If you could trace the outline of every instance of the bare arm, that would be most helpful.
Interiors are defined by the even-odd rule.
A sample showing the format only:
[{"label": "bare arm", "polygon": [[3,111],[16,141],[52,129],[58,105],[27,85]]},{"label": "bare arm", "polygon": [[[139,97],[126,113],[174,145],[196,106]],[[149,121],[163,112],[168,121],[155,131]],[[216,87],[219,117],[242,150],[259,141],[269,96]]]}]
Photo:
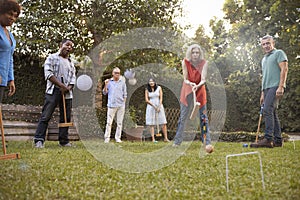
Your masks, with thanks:
[{"label": "bare arm", "polygon": [[150,102],[148,92],[146,88],[145,93],[145,102],[150,105],[154,107],[155,109],[155,106]]},{"label": "bare arm", "polygon": [[160,105],[162,105],[163,99],[163,92],[161,87],[160,90],[160,95],[159,93],[160,101]]},{"label": "bare arm", "polygon": [[188,76],[187,69],[184,59],[182,62],[182,69],[184,81],[188,80]]},{"label": "bare arm", "polygon": [[157,106],[153,105],[149,99],[149,94],[147,88],[145,91],[145,99],[146,103],[153,107],[158,113],[159,111],[159,106],[155,107]]},{"label": "bare arm", "polygon": [[262,105],[264,101],[264,92],[262,90],[260,100],[260,105]]},{"label": "bare arm", "polygon": [[282,97],[284,93],[284,87],[286,83],[287,76],[288,70],[288,62],[281,62],[280,64],[279,62],[279,67],[281,71],[280,74],[280,82],[278,88],[276,92],[276,96],[278,97]]},{"label": "bare arm", "polygon": [[9,91],[8,96],[12,96],[15,92],[16,90],[14,82],[14,80],[11,80],[8,85],[9,87]]},{"label": "bare arm", "polygon": [[109,83],[109,79],[107,79],[103,82],[105,83],[103,90],[103,94],[104,92],[105,96],[108,92],[108,88],[107,87]]},{"label": "bare arm", "polygon": [[206,62],[203,67],[202,69],[201,76],[201,80],[197,86],[196,84],[193,88],[193,90],[197,90],[199,88],[206,82],[207,70],[208,66],[208,62]]},{"label": "bare arm", "polygon": [[201,74],[201,83],[202,81],[205,82],[206,81],[207,73],[208,66],[208,62],[206,62],[203,67]]},{"label": "bare arm", "polygon": [[182,62],[182,70],[183,74],[184,82],[189,85],[193,86],[197,85],[194,83],[189,81],[188,78],[188,74],[186,65],[184,59]]}]

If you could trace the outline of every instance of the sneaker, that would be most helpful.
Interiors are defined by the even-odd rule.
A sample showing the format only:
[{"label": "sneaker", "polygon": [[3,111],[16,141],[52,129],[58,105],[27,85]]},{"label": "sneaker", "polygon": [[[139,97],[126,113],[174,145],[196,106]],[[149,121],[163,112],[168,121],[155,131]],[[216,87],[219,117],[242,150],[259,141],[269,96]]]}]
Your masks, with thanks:
[{"label": "sneaker", "polygon": [[175,143],[171,146],[175,148],[181,146],[179,144],[175,144]]},{"label": "sneaker", "polygon": [[37,141],[35,144],[35,148],[44,148],[43,142],[41,141]]},{"label": "sneaker", "polygon": [[123,142],[119,139],[116,139],[116,143],[121,143]]},{"label": "sneaker", "polygon": [[70,147],[74,146],[70,143],[66,143],[68,144],[60,144],[61,147]]},{"label": "sneaker", "polygon": [[282,147],[283,145],[283,143],[281,142],[275,142],[274,140],[273,145],[275,147]]},{"label": "sneaker", "polygon": [[109,143],[110,139],[109,141],[109,138],[106,138],[104,141],[104,143]]},{"label": "sneaker", "polygon": [[264,138],[264,139],[260,141],[257,143],[252,143],[250,144],[250,148],[273,148],[273,142]]}]

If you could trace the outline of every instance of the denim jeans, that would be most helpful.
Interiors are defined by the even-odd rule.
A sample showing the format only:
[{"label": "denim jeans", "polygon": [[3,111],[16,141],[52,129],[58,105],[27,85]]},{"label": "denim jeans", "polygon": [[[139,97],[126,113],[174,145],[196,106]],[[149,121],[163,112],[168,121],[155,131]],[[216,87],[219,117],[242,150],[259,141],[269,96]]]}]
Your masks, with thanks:
[{"label": "denim jeans", "polygon": [[[183,105],[185,104],[180,103],[180,116],[178,120],[178,125],[176,133],[174,140],[174,144],[179,145],[181,144],[183,140],[183,136],[185,127],[187,120],[188,119],[193,108],[193,102],[192,104],[193,96],[192,94],[191,94],[187,96],[187,98],[188,106]],[[209,123],[208,118],[206,112],[206,104],[199,109],[199,114],[198,112],[197,118],[199,118],[201,131],[201,137],[203,142],[203,136],[204,130],[203,128],[205,124],[206,130],[206,145],[210,144],[211,142],[211,140],[208,125]]]},{"label": "denim jeans", "polygon": [[107,141],[108,140],[110,139],[112,124],[113,120],[115,116],[116,113],[117,115],[117,127],[115,135],[115,139],[118,140],[122,139],[121,138],[122,128],[123,120],[125,112],[125,107],[116,107],[112,108],[108,107],[107,114],[107,121],[105,133],[104,137]]},{"label": "denim jeans", "polygon": [[265,138],[268,140],[273,140],[277,143],[283,142],[282,141],[280,123],[277,113],[277,106],[278,100],[276,97],[276,91],[278,87],[274,87],[263,90],[264,94],[264,106],[263,111],[265,122]]},{"label": "denim jeans", "polygon": [[[45,100],[41,116],[39,120],[37,129],[34,138],[35,144],[38,140],[44,142],[45,140],[46,132],[48,127],[48,123],[50,120],[58,104],[60,113],[59,118],[59,123],[63,123],[65,122],[64,117],[64,111],[63,106],[62,95],[59,89],[55,87],[52,95],[46,94],[45,95]],[[69,127],[59,127],[59,143],[63,145],[68,143],[69,142],[68,135],[68,131]],[[70,122],[71,118],[72,99],[65,99],[66,107],[66,112],[67,122]]]}]

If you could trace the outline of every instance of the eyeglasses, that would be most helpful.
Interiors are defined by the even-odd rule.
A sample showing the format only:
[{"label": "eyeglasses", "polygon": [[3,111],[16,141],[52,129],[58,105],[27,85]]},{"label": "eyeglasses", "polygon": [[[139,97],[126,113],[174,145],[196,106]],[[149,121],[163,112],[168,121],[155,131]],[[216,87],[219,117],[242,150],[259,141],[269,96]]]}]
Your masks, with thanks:
[{"label": "eyeglasses", "polygon": [[114,72],[114,74],[120,74],[120,72]]}]

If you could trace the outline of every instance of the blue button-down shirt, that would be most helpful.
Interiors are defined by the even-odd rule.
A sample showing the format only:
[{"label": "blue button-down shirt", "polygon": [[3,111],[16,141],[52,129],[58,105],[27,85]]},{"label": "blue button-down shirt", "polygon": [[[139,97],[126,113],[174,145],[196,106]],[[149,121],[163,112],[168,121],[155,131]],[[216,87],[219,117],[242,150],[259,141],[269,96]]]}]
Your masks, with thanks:
[{"label": "blue button-down shirt", "polygon": [[2,80],[0,84],[2,86],[7,86],[8,82],[14,80],[13,60],[13,56],[14,50],[16,46],[16,42],[12,34],[9,31],[10,38],[12,42],[12,44],[11,44],[4,31],[4,29],[1,25],[0,28],[0,75],[2,79]]},{"label": "blue button-down shirt", "polygon": [[114,107],[120,107],[125,106],[125,101],[127,97],[127,90],[125,82],[121,79],[117,80],[119,81],[114,81],[111,77],[107,86],[107,94],[103,89],[103,94],[106,95],[108,94],[108,100],[107,107],[113,108]]}]

